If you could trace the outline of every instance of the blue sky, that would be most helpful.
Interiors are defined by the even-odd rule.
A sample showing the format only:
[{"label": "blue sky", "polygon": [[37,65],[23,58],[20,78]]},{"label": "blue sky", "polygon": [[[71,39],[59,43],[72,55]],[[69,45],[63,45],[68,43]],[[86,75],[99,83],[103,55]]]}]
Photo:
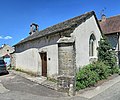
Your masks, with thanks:
[{"label": "blue sky", "polygon": [[108,17],[120,14],[120,1],[118,0],[0,0],[0,46],[3,44],[8,44],[12,46],[13,45],[20,41],[22,39],[28,36],[29,35],[30,27],[29,27],[32,22],[37,23],[39,26],[39,30],[45,29],[46,28],[50,26],[58,23],[68,19],[82,14],[93,10],[95,11],[98,18],[100,19],[100,12],[105,8],[104,14]]}]

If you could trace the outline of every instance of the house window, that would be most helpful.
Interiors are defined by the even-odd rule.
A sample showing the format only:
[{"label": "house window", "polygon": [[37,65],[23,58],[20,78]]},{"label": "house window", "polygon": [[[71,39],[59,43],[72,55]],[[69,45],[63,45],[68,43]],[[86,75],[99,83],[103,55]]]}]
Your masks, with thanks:
[{"label": "house window", "polygon": [[89,41],[89,56],[94,56],[95,54],[95,42],[96,38],[95,38],[94,34],[91,34]]}]

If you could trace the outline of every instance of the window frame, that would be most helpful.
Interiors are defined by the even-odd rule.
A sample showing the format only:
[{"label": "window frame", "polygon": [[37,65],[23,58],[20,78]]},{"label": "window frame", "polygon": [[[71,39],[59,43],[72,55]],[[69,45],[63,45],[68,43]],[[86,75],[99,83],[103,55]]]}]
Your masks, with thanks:
[{"label": "window frame", "polygon": [[89,42],[89,55],[90,57],[94,57],[95,55],[96,43],[96,38],[94,34],[93,33],[90,35]]}]

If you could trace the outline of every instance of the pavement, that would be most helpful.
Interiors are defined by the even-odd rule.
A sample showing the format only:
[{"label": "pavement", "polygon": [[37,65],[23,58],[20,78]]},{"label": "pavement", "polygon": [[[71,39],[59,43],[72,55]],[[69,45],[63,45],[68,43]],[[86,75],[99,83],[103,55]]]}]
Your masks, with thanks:
[{"label": "pavement", "polygon": [[[95,87],[91,89],[86,90],[81,92],[77,92],[75,97],[74,98],[74,100],[75,100],[75,98],[86,98],[82,100],[85,100],[92,99],[93,98],[105,91],[107,90],[116,84],[120,82],[120,76],[117,76],[115,77],[114,78],[107,81],[101,84],[100,85]],[[37,82],[36,83],[44,86],[49,88],[57,90],[57,83],[46,80],[48,79],[44,77],[35,77],[28,75],[25,73],[20,72],[12,70],[10,71],[13,73],[19,75],[22,77],[23,77],[33,82]],[[5,91],[7,91],[6,89]],[[83,99],[79,99],[81,100]]]}]

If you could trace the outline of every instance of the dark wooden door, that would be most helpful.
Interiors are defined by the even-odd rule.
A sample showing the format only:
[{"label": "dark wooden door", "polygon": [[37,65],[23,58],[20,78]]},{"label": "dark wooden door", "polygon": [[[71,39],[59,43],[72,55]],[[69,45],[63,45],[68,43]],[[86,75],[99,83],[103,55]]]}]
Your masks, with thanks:
[{"label": "dark wooden door", "polygon": [[40,53],[41,57],[42,65],[42,76],[48,77],[47,76],[47,53]]}]

